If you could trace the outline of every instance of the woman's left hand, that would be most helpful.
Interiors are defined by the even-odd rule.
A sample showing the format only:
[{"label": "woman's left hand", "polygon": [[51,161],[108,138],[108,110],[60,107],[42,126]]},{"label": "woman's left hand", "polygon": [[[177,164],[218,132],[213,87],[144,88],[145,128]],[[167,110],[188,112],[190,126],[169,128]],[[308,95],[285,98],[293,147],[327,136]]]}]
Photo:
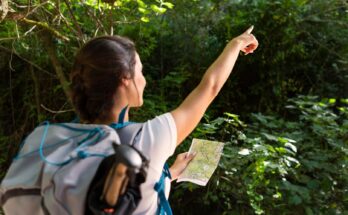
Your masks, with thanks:
[{"label": "woman's left hand", "polygon": [[177,179],[180,175],[185,169],[191,160],[195,157],[196,153],[190,153],[186,152],[178,155],[174,163],[170,168],[170,173],[172,177],[172,181]]}]

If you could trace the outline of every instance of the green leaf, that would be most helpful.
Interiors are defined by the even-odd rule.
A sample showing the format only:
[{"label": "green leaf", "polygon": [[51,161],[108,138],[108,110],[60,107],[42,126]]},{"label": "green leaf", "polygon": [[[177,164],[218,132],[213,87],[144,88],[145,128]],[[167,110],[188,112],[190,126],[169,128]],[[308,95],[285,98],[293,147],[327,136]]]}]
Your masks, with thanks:
[{"label": "green leaf", "polygon": [[169,2],[163,2],[162,5],[163,5],[169,8],[169,9],[173,9],[174,6],[175,5]]},{"label": "green leaf", "polygon": [[329,103],[332,104],[336,103],[336,99],[332,98],[330,100],[329,98]]},{"label": "green leaf", "polygon": [[137,4],[138,2],[139,7],[146,8],[146,4],[141,0],[137,0]]},{"label": "green leaf", "polygon": [[238,153],[238,154],[243,155],[249,155],[250,154],[250,150],[245,148],[245,149],[240,150]]},{"label": "green leaf", "polygon": [[146,23],[150,21],[148,17],[141,17],[141,21]]},{"label": "green leaf", "polygon": [[285,148],[286,148],[290,150],[295,153],[297,152],[297,147],[289,142],[287,142],[284,144]]},{"label": "green leaf", "polygon": [[153,4],[150,6],[151,8],[154,12],[162,14],[165,13],[167,9],[162,7],[157,7],[159,6]]},{"label": "green leaf", "polygon": [[278,192],[271,197],[278,199],[282,197],[282,194],[279,192]]},{"label": "green leaf", "polygon": [[270,134],[264,133],[260,133],[265,137],[267,137],[265,138],[271,141],[278,141],[278,137],[275,136]]},{"label": "green leaf", "polygon": [[144,8],[140,7],[138,8],[139,12],[140,12],[144,14],[147,14],[149,12]]},{"label": "green leaf", "polygon": [[298,160],[294,158],[289,156],[285,156],[286,159],[291,162],[296,163],[294,164],[300,165],[299,161]]}]

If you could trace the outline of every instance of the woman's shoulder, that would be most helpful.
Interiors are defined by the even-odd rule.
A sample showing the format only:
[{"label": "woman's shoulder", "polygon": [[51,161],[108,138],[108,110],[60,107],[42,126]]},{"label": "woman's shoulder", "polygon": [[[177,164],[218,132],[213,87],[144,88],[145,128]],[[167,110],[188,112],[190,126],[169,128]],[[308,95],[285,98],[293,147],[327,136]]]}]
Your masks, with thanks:
[{"label": "woman's shoulder", "polygon": [[175,122],[171,114],[172,113],[164,113],[149,120],[144,122],[142,130],[138,144],[139,149],[143,152],[149,157],[150,157],[153,162],[155,159],[158,164],[161,164],[160,168],[162,168],[164,163],[166,159],[174,153],[176,146],[177,136],[177,132]]},{"label": "woman's shoulder", "polygon": [[167,113],[162,114],[155,117],[145,122],[143,127],[144,131],[147,131],[154,134],[151,138],[160,139],[166,139],[167,141],[176,142],[177,132],[176,125],[173,117],[171,113],[167,112]]},{"label": "woman's shoulder", "polygon": [[145,124],[147,124],[151,126],[165,126],[176,127],[174,119],[171,113],[169,112],[156,116],[153,118],[146,121]]}]

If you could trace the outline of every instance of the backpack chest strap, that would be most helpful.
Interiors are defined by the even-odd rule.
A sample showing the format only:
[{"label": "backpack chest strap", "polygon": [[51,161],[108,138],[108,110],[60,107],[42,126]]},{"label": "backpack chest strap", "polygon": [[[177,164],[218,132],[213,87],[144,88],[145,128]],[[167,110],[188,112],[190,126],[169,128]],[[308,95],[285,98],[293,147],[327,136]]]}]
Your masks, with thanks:
[{"label": "backpack chest strap", "polygon": [[166,162],[163,168],[162,174],[159,181],[155,184],[154,188],[158,194],[159,200],[159,206],[157,212],[158,215],[172,215],[172,211],[169,202],[165,196],[165,179],[167,176],[170,180],[171,179],[171,175],[169,169],[169,167],[167,163]]}]

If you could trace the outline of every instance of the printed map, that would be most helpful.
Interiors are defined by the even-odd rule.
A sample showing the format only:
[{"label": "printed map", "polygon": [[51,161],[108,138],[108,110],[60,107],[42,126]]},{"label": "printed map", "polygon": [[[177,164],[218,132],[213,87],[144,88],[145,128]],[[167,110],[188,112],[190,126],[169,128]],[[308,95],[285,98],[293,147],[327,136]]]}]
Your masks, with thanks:
[{"label": "printed map", "polygon": [[178,178],[177,182],[188,181],[192,182],[202,186],[206,185],[218,165],[221,155],[223,149],[224,143],[220,142],[200,139],[193,139],[189,152],[190,153],[197,153],[193,160],[189,164],[182,174]]}]

